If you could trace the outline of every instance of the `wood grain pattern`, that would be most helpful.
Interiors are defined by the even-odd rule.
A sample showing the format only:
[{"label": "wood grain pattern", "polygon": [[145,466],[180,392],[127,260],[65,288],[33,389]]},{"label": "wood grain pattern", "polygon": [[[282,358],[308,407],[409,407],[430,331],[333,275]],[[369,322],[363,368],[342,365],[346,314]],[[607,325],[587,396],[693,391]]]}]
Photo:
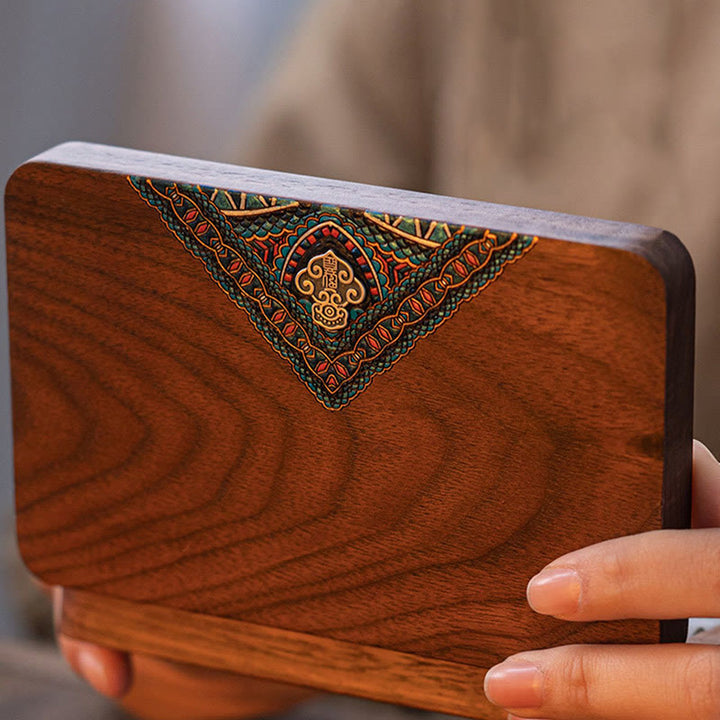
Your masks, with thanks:
[{"label": "wood grain pattern", "polygon": [[66,634],[106,645],[148,654],[159,654],[183,663],[190,663],[293,684],[300,684],[331,692],[366,697],[459,715],[503,719],[506,713],[488,703],[482,690],[484,673],[475,667],[303,634],[149,605],[137,604],[70,591],[67,596],[61,629]]},{"label": "wood grain pattern", "polygon": [[[6,192],[18,537],[28,567],[45,581],[116,599],[205,615],[484,669],[515,651],[571,642],[654,642],[662,624],[649,621],[571,625],[532,614],[525,602],[524,585],[543,565],[560,554],[609,537],[688,523],[692,400],[692,270],[685,252],[673,237],[652,229],[219,166],[73,144],[19,168]],[[324,410],[135,193],[124,178],[131,173],[452,221],[543,236],[526,258],[443,325],[341,412]],[[683,639],[684,623],[662,623],[663,639]]]}]

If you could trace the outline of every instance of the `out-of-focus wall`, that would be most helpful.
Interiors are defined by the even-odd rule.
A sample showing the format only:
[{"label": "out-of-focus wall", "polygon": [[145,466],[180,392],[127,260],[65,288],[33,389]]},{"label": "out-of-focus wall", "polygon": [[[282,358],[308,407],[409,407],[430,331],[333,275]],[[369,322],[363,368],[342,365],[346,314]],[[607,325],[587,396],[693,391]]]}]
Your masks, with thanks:
[{"label": "out-of-focus wall", "polygon": [[[66,0],[0,0],[0,176],[4,182],[15,166],[52,145],[70,139],[86,140],[230,162],[244,125],[252,115],[253,98],[268,75],[309,0]],[[0,230],[0,550],[0,636],[20,636],[24,629],[12,610],[14,589],[5,568],[16,560],[12,508],[12,457],[4,230]],[[0,211],[0,228],[5,222]]]}]

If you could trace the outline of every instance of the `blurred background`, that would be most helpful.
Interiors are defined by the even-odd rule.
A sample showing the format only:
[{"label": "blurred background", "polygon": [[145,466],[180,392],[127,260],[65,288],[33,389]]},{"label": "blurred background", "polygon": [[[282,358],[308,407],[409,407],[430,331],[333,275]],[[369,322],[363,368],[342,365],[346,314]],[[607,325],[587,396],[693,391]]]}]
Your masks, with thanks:
[{"label": "blurred background", "polygon": [[[307,0],[26,0],[0,0],[0,176],[3,185],[16,166],[51,146],[67,140],[85,140],[213,160],[232,162],[263,82],[283,55],[284,43],[309,4]],[[11,561],[0,563],[0,637],[23,637],[28,631],[22,613],[18,613],[17,578],[5,570],[18,564],[14,536],[8,331],[3,219],[0,223],[0,549]]]}]

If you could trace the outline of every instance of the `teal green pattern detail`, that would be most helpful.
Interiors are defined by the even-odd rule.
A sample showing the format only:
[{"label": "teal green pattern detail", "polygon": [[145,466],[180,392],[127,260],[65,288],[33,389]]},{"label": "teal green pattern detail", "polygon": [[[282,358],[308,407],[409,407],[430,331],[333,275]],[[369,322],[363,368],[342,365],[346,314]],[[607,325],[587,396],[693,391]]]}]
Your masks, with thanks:
[{"label": "teal green pattern detail", "polygon": [[[453,315],[461,303],[473,297],[534,246],[536,237],[353,209],[303,203],[293,200],[132,176],[127,179],[145,202],[157,211],[168,229],[205,268],[214,281],[237,306],[245,310],[251,322],[321,403],[330,410],[341,409],[368,386],[374,376],[388,369],[412,349],[415,343]],[[350,270],[363,289],[361,301],[343,302],[344,326],[330,329],[320,324],[312,309],[319,299],[302,292],[296,277],[329,254]]]}]

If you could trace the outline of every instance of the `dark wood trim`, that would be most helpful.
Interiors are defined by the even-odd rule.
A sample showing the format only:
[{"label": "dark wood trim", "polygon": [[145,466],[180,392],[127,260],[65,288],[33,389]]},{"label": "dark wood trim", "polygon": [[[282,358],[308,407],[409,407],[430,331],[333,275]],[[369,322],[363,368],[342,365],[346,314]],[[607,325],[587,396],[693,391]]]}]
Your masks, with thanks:
[{"label": "dark wood trim", "polygon": [[241,188],[248,192],[286,197],[305,201],[405,215],[579,242],[598,244],[637,251],[659,268],[665,254],[672,258],[682,251],[676,246],[677,241],[669,238],[661,250],[650,250],[649,245],[662,235],[663,231],[653,227],[459,198],[253,168],[83,142],[66,142],[38,155],[27,162],[59,164],[105,172],[129,175],[135,174],[186,183],[228,188]]}]

